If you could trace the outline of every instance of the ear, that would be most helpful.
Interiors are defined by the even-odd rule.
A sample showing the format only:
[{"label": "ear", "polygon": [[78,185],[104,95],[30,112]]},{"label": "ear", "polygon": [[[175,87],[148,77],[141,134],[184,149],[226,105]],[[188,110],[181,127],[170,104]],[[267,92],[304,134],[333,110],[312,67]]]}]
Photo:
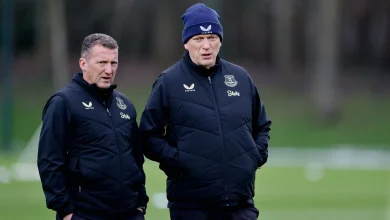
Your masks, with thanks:
[{"label": "ear", "polygon": [[85,58],[80,58],[79,63],[79,65],[81,69],[83,72],[86,71],[87,65],[87,60],[86,62]]},{"label": "ear", "polygon": [[187,51],[188,49],[188,45],[186,44],[184,44],[184,47]]}]

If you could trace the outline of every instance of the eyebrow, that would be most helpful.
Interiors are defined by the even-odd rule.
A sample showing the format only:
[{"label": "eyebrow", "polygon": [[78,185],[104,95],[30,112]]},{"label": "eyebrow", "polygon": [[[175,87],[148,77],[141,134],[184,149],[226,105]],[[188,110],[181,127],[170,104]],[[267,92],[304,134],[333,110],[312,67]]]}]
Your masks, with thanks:
[{"label": "eyebrow", "polygon": [[[110,61],[106,60],[102,59],[104,60],[100,60],[96,61],[99,63],[102,62],[107,63]],[[111,60],[110,63],[118,63],[118,61],[116,60]]]}]

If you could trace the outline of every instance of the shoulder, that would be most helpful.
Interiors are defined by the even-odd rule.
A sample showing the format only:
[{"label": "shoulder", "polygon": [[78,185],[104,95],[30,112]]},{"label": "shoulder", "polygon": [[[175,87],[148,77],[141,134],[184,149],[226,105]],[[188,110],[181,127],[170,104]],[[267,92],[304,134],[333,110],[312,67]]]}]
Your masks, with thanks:
[{"label": "shoulder", "polygon": [[42,114],[43,116],[50,108],[52,111],[53,112],[63,112],[68,110],[69,108],[69,104],[65,98],[58,92],[54,94],[47,100],[47,101],[43,109]]},{"label": "shoulder", "polygon": [[174,64],[169,67],[163,71],[162,72],[157,80],[157,81],[161,81],[161,84],[164,80],[166,82],[171,79],[175,80],[176,79],[182,75],[183,71],[182,62],[180,61],[182,60],[178,61]]},{"label": "shoulder", "polygon": [[181,61],[182,60],[178,61],[174,64],[169,67],[163,71],[162,72],[163,75],[169,75],[177,73],[181,68]]},{"label": "shoulder", "polygon": [[177,62],[161,72],[158,76],[154,82],[152,87],[155,88],[161,86],[166,82],[166,78],[172,78],[171,76],[176,74],[179,72],[180,68],[180,61]]},{"label": "shoulder", "polygon": [[130,102],[130,99],[125,95],[117,90],[114,90],[113,94],[115,99],[117,97],[127,101]]},{"label": "shoulder", "polygon": [[57,108],[65,108],[68,110],[72,109],[72,105],[76,102],[80,101],[81,104],[81,96],[82,98],[84,94],[87,94],[87,91],[86,91],[80,86],[76,83],[72,81],[67,85],[54,93],[48,100],[45,105],[44,109],[44,113],[48,107],[52,105]]},{"label": "shoulder", "polygon": [[222,71],[225,75],[226,73],[225,78],[227,78],[237,80],[237,79],[242,81],[245,82],[245,85],[249,86],[251,93],[253,93],[254,89],[256,86],[250,75],[247,70],[243,67],[239,65],[229,62],[225,60],[221,60],[222,62]]},{"label": "shoulder", "polygon": [[64,87],[58,90],[52,95],[49,98],[46,103],[46,106],[50,104],[57,105],[62,105],[64,104],[69,105],[69,98],[73,96],[69,95],[78,88],[75,87],[75,83],[71,83],[73,82],[70,83]]},{"label": "shoulder", "polygon": [[53,105],[58,106],[67,105],[67,101],[66,100],[63,96],[62,97],[60,93],[56,93],[54,94],[50,97],[46,103],[46,105]]},{"label": "shoulder", "polygon": [[224,70],[233,72],[237,74],[249,75],[246,69],[243,67],[239,65],[229,62],[225,60],[221,59],[222,67]]},{"label": "shoulder", "polygon": [[63,97],[64,99],[68,101],[76,98],[80,97],[80,93],[81,94],[87,93],[83,88],[76,83],[72,82],[66,86],[56,92],[55,95]]}]

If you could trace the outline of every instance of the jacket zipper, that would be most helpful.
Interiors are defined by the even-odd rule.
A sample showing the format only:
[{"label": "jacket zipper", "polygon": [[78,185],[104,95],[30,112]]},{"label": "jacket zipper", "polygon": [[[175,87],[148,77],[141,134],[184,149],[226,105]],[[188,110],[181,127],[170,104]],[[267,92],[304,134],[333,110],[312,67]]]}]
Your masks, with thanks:
[{"label": "jacket zipper", "polygon": [[[214,104],[217,114],[217,118],[218,122],[219,130],[221,137],[222,148],[223,164],[223,171],[225,177],[226,174],[226,165],[224,147],[224,143],[222,133],[222,128],[220,120],[220,115],[216,101],[215,95],[213,89],[211,78],[212,77],[208,76],[208,80],[210,85],[211,90]],[[227,192],[226,179],[224,178],[224,193],[226,193]],[[228,200],[228,196],[224,196],[223,199]]]},{"label": "jacket zipper", "polygon": [[123,178],[122,165],[122,161],[120,155],[120,150],[118,144],[118,140],[114,127],[110,111],[109,110],[108,106],[106,106],[106,102],[103,102],[103,104],[106,108],[107,113],[110,119],[111,124],[111,128],[114,134],[116,142],[116,144],[118,152],[118,157],[120,165],[120,181],[122,185],[123,183]]}]

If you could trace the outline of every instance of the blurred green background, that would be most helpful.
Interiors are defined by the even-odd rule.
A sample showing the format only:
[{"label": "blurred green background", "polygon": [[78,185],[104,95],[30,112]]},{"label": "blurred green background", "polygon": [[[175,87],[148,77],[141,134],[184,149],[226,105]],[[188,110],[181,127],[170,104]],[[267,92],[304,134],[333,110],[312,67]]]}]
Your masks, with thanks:
[{"label": "blurred green background", "polygon": [[[260,219],[279,220],[285,219],[294,220],[330,219],[351,220],[390,220],[390,2],[383,0],[247,0],[237,1],[207,0],[202,2],[214,8],[219,12],[224,30],[224,37],[221,56],[246,68],[258,87],[267,112],[272,121],[269,162],[257,174],[255,202],[260,211]],[[166,0],[162,1],[142,0],[121,0],[107,1],[97,0],[73,1],[3,0],[1,6],[1,35],[0,142],[0,220],[54,219],[54,212],[46,209],[42,189],[36,174],[36,157],[37,139],[43,106],[53,92],[67,84],[74,73],[79,72],[78,61],[81,42],[86,35],[96,32],[106,33],[117,39],[120,49],[119,69],[116,79],[118,89],[130,98],[136,107],[139,119],[153,84],[159,73],[181,57],[184,51],[181,42],[182,25],[180,17],[186,8],[198,1],[184,0]],[[155,162],[147,161],[145,165],[148,193],[151,199],[146,219],[169,219],[168,211],[165,207],[165,177]]]}]

